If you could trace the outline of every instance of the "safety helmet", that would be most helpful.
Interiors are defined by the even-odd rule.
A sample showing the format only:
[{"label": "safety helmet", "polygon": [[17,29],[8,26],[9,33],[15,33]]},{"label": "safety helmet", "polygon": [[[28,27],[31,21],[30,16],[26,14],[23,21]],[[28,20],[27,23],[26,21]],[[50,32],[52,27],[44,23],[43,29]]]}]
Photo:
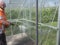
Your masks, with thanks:
[{"label": "safety helmet", "polygon": [[6,3],[2,0],[0,0],[0,7],[5,8],[6,7]]}]

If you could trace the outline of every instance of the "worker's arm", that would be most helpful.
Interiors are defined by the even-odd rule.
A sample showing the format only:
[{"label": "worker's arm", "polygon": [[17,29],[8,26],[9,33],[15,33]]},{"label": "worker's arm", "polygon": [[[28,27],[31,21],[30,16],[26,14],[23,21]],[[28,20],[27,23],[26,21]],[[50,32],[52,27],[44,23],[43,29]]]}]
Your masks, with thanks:
[{"label": "worker's arm", "polygon": [[3,20],[0,19],[0,24],[4,25],[6,28],[10,26],[10,22]]},{"label": "worker's arm", "polygon": [[1,10],[0,13],[0,24],[4,24],[5,27],[9,27],[10,23],[7,21],[6,16]]},{"label": "worker's arm", "polygon": [[12,23],[8,21],[7,20],[6,16],[1,10],[0,12],[0,24],[4,24],[6,26],[4,27],[9,27],[11,25],[16,25]]},{"label": "worker's arm", "polygon": [[10,22],[6,21],[3,21],[3,24],[6,28],[10,26]]}]

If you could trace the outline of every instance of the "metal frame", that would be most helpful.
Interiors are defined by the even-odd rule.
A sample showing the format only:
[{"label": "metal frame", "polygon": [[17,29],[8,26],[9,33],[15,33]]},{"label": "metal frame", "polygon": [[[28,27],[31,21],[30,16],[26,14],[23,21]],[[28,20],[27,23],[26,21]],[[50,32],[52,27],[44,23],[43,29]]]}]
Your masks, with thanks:
[{"label": "metal frame", "polygon": [[[60,45],[60,4],[59,2],[59,6],[58,15],[58,26],[57,37],[57,44],[55,45]],[[60,3],[60,0],[59,1]]]},{"label": "metal frame", "polygon": [[36,0],[36,45],[38,45],[38,0]]},{"label": "metal frame", "polygon": [[[57,34],[57,45],[60,45],[60,27],[59,29],[60,25],[60,4],[59,6],[59,10],[58,21],[58,28],[56,27],[51,26],[43,24],[44,23],[38,23],[38,0],[36,0],[36,45],[38,45],[38,24],[42,24],[41,25],[49,27],[54,29],[58,29]],[[27,20],[23,19],[21,20],[23,20],[35,23],[34,21],[29,20],[25,19]],[[19,22],[17,21],[21,22],[19,20],[15,20],[15,22]],[[10,2],[11,2],[11,1],[10,0]],[[24,16],[23,17],[24,19]],[[54,17],[55,17],[55,16],[54,15]]]}]

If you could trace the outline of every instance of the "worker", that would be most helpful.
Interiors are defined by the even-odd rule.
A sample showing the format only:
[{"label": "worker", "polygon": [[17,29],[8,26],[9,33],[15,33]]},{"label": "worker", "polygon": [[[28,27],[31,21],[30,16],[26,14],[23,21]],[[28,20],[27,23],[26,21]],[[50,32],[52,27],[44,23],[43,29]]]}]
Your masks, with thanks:
[{"label": "worker", "polygon": [[5,12],[6,3],[2,0],[0,0],[0,41],[2,41],[3,45],[7,45],[5,32],[5,27],[6,29],[9,25],[10,27],[10,23],[7,21],[6,17]]}]

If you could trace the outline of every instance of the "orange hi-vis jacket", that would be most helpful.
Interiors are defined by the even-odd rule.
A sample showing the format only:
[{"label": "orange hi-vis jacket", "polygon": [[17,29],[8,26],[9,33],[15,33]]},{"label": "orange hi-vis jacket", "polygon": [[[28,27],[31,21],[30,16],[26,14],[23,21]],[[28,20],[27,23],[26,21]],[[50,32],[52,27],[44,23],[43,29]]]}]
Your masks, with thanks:
[{"label": "orange hi-vis jacket", "polygon": [[5,12],[1,7],[0,10],[0,31],[2,28],[3,23],[4,25],[3,29],[4,27],[3,32],[4,34],[5,31],[5,27],[8,27],[9,25],[9,23],[6,18]]}]

